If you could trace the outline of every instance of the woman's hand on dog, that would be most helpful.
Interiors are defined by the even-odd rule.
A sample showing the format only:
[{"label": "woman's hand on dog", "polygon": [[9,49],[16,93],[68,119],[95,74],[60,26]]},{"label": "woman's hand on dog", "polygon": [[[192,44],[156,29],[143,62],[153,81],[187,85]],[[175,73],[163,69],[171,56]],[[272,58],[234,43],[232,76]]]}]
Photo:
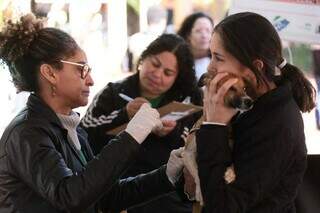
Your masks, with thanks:
[{"label": "woman's hand on dog", "polygon": [[205,120],[208,122],[212,122],[224,124],[228,124],[231,119],[237,112],[237,110],[233,108],[226,106],[225,102],[224,101],[224,97],[228,91],[233,85],[237,83],[238,79],[234,78],[231,78],[226,81],[219,87],[218,86],[219,81],[229,74],[225,72],[223,73],[218,73],[206,86],[204,92],[204,113],[206,117]]}]

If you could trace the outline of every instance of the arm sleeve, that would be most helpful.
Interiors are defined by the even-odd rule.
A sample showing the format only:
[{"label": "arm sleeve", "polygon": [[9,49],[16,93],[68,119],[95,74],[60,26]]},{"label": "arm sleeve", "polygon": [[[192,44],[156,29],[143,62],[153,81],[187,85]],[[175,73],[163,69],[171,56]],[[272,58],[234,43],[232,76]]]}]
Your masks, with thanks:
[{"label": "arm sleeve", "polygon": [[105,212],[114,211],[118,211],[123,210],[136,205],[140,204],[140,205],[151,200],[155,199],[160,196],[170,192],[174,190],[174,186],[169,181],[165,172],[167,166],[163,166],[158,169],[148,173],[139,175],[135,177],[130,177],[126,179],[121,180],[101,199],[100,204],[100,208]]},{"label": "arm sleeve", "polygon": [[112,129],[120,125],[129,121],[129,119],[125,108],[126,102],[124,101],[119,103],[117,96],[118,96],[117,92],[113,88],[112,83],[109,83],[104,89],[95,96],[87,111],[85,115],[81,121],[82,125],[85,129],[92,128],[100,128],[104,130],[104,131]]},{"label": "arm sleeve", "polygon": [[57,137],[50,134],[40,127],[34,127],[19,131],[13,132],[7,147],[9,161],[8,165],[12,173],[45,199],[49,201],[55,208],[65,211],[78,212],[82,211],[90,206],[98,200],[104,192],[108,191],[118,180],[130,163],[137,155],[139,148],[138,143],[128,134],[124,132],[119,135],[104,148],[99,156],[90,161],[82,172],[75,173],[69,168],[61,155],[57,150],[51,137]]},{"label": "arm sleeve", "polygon": [[126,102],[119,102],[116,96],[118,95],[116,91],[112,88],[114,87],[112,83],[109,83],[106,88],[105,88],[95,96],[92,102],[88,108],[86,113],[81,121],[81,126],[85,129],[88,134],[88,139],[91,146],[95,154],[98,154],[103,147],[107,144],[111,136],[106,134],[106,132],[129,121],[125,106],[126,106]]}]

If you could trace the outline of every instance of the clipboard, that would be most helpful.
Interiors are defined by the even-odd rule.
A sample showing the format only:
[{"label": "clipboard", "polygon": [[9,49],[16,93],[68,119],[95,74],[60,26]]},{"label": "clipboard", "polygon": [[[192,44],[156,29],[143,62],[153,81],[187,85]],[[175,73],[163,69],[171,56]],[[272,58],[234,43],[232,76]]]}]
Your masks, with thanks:
[{"label": "clipboard", "polygon": [[[173,120],[178,121],[182,119],[200,111],[202,111],[202,106],[195,105],[191,104],[186,104],[179,102],[173,101],[168,104],[157,109],[159,112],[161,120]],[[111,135],[116,135],[125,129],[127,125],[127,123],[125,123],[113,129],[106,131],[106,134]]]}]

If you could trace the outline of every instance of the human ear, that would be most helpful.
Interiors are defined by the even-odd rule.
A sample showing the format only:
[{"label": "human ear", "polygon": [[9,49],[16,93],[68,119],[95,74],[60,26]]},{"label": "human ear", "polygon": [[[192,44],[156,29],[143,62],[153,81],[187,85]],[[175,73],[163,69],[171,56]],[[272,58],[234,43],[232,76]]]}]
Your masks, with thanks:
[{"label": "human ear", "polygon": [[262,72],[264,69],[264,62],[262,60],[258,59],[257,59],[253,61],[253,66],[260,72]]},{"label": "human ear", "polygon": [[142,62],[140,62],[137,67],[137,71],[140,71],[142,67]]},{"label": "human ear", "polygon": [[[244,72],[245,78],[255,85],[258,85],[258,81],[256,75],[255,76],[254,71],[246,67]],[[264,67],[264,62],[262,60],[258,59],[254,60],[252,65],[254,66],[257,71],[261,73],[261,75],[263,75]]]},{"label": "human ear", "polygon": [[57,80],[57,74],[56,76],[55,70],[51,65],[47,64],[42,64],[40,67],[40,74],[41,76],[52,84],[55,85]]}]

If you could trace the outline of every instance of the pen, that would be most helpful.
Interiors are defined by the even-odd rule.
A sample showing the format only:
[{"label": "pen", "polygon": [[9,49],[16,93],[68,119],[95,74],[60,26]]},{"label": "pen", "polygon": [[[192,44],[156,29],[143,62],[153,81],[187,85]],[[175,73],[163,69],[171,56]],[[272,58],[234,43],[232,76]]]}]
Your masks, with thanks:
[{"label": "pen", "polygon": [[119,96],[123,99],[129,102],[133,101],[133,98],[130,97],[122,93],[119,93]]}]

